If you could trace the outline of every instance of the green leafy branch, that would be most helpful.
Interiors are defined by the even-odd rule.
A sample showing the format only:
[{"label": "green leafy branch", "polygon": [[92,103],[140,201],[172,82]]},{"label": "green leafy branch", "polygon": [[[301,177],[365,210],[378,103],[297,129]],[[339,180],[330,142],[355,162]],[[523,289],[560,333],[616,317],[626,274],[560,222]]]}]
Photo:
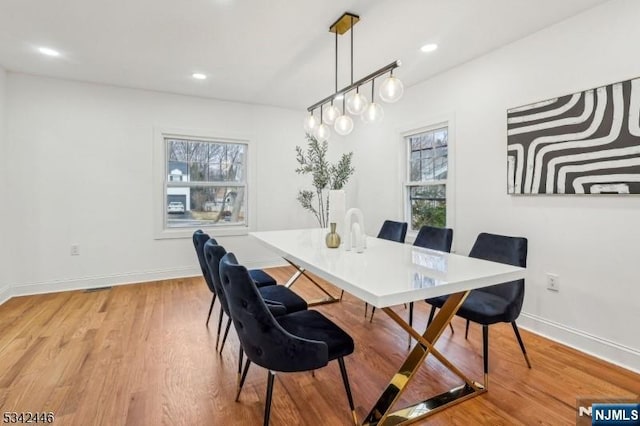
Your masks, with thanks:
[{"label": "green leafy branch", "polygon": [[323,191],[329,189],[342,189],[355,171],[352,165],[353,152],[343,154],[337,164],[330,164],[326,158],[329,144],[325,141],[321,143],[310,134],[306,134],[308,144],[306,153],[300,146],[296,146],[296,159],[299,165],[295,171],[299,174],[312,174],[312,184],[315,190],[300,190],[297,199],[303,208],[312,212],[322,228],[328,227],[329,199]]}]

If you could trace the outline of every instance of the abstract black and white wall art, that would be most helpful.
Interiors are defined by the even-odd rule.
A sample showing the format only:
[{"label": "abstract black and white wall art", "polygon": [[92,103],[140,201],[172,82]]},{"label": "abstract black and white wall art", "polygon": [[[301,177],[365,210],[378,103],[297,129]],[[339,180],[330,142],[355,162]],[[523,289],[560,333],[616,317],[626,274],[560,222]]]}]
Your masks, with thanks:
[{"label": "abstract black and white wall art", "polygon": [[640,78],[638,78],[515,108],[509,109],[507,114],[508,176],[508,194],[640,194]]}]

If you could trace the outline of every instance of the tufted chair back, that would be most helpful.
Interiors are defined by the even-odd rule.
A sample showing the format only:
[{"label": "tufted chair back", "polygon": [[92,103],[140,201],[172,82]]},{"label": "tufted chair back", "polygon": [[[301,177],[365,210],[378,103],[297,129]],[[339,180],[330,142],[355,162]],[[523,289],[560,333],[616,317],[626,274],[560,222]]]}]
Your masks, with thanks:
[{"label": "tufted chair back", "polygon": [[449,228],[443,228],[428,226],[422,226],[413,244],[413,245],[429,249],[445,252],[450,252],[452,243],[453,230]]},{"label": "tufted chair back", "polygon": [[389,220],[385,220],[377,236],[379,238],[397,242],[404,243],[408,225],[406,222],[397,222]]},{"label": "tufted chair back", "polygon": [[[526,267],[527,252],[527,239],[522,237],[512,237],[486,233],[479,234],[468,256],[471,257],[522,267]],[[473,291],[491,293],[505,299],[509,304],[505,322],[513,321],[519,316],[523,303],[525,288],[523,279],[483,288]]]},{"label": "tufted chair back", "polygon": [[209,275],[218,298],[219,298],[222,308],[225,314],[229,315],[229,311],[227,299],[220,279],[219,270],[219,263],[222,258],[226,254],[226,250],[213,239],[209,239],[204,246],[204,252],[205,260],[209,270]]},{"label": "tufted chair back", "polygon": [[[213,293],[215,293],[214,285],[209,273],[204,253],[204,246],[206,242],[210,240],[210,236],[201,230],[197,230],[193,233],[192,238],[193,244],[196,252],[201,270],[206,283],[209,289]],[[213,240],[216,245],[217,243]]]},{"label": "tufted chair back", "polygon": [[326,343],[294,336],[281,327],[269,310],[245,267],[238,264],[233,253],[226,253],[220,263],[220,276],[229,307],[231,317],[237,332],[242,347],[249,360],[267,369],[285,372],[303,371],[316,369],[325,366],[328,362],[328,348]]}]

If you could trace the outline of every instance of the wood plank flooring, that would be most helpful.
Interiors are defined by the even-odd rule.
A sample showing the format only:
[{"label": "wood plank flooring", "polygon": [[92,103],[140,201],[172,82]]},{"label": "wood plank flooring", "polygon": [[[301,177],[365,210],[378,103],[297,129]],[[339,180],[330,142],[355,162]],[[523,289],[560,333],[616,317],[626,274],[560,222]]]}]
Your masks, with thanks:
[{"label": "wood plank flooring", "polygon": [[[262,423],[267,371],[252,365],[240,401],[234,402],[239,344],[233,328],[221,356],[214,351],[219,304],[215,308],[208,328],[204,325],[211,297],[201,277],[116,287],[106,291],[87,292],[77,291],[15,298],[0,306],[0,411],[55,412],[55,425],[256,425]],[[420,424],[449,425],[574,424],[576,396],[630,396],[640,394],[640,376],[522,330],[533,368],[527,369],[510,326],[500,324],[490,328],[490,392],[432,416]],[[345,360],[359,417],[363,419],[407,353],[407,335],[380,310],[371,323],[364,319],[364,303],[346,293],[343,302],[317,308],[354,336],[356,351]],[[337,363],[333,362],[313,376],[309,373],[279,374],[276,379],[271,419],[271,425],[349,425],[350,415]],[[454,320],[455,335],[447,330],[436,347],[476,380],[482,378],[481,327],[472,324],[468,340],[464,339],[464,322],[459,319]],[[420,395],[438,393],[458,384],[458,380],[430,357],[399,405],[417,400]],[[321,295],[303,278],[292,288],[308,299]],[[416,303],[415,327],[423,330],[428,314],[426,304]],[[292,268],[275,268],[268,271],[282,283],[291,275]],[[406,317],[408,311],[398,306],[397,312]],[[338,295],[340,291],[328,285],[331,292]]]}]

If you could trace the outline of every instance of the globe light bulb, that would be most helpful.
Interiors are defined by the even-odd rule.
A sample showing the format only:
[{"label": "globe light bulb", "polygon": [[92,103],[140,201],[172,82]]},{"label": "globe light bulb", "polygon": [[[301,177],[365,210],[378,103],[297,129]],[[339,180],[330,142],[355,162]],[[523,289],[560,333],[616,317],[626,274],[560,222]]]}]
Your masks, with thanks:
[{"label": "globe light bulb", "polygon": [[311,133],[318,125],[318,121],[315,117],[315,116],[311,114],[304,118],[304,128],[307,133]]},{"label": "globe light bulb", "polygon": [[340,111],[336,106],[332,105],[330,105],[324,112],[324,122],[329,125],[333,124],[337,118],[337,117],[341,115]]},{"label": "globe light bulb", "polygon": [[393,103],[397,101],[402,97],[404,88],[402,82],[398,79],[392,76],[385,79],[381,85],[379,93],[381,99],[388,103]]},{"label": "globe light bulb", "polygon": [[321,123],[314,131],[314,135],[316,139],[318,142],[322,142],[326,141],[329,137],[330,135],[330,131],[329,126],[323,123]]},{"label": "globe light bulb", "polygon": [[368,103],[367,99],[362,95],[357,92],[348,96],[346,100],[346,107],[349,113],[356,115],[360,115],[365,109]]},{"label": "globe light bulb", "polygon": [[362,120],[366,123],[373,123],[382,121],[384,115],[384,111],[380,104],[376,103],[370,103],[367,107],[363,112],[361,116]]},{"label": "globe light bulb", "polygon": [[335,131],[339,134],[343,136],[350,134],[353,129],[354,124],[352,118],[345,114],[344,114],[337,118],[334,125]]}]

